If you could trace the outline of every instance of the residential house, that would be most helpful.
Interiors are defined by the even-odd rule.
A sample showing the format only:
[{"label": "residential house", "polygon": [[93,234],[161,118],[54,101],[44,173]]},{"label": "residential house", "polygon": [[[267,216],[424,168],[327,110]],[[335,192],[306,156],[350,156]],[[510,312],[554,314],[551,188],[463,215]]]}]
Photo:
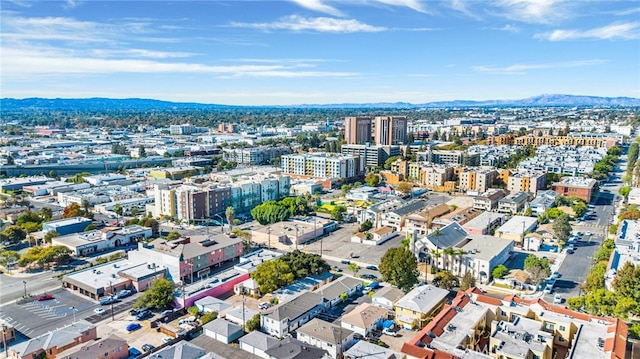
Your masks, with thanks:
[{"label": "residential house", "polygon": [[240,326],[246,326],[246,323],[254,317],[258,312],[251,309],[245,306],[238,305],[227,311],[224,316],[225,319],[230,322]]},{"label": "residential house", "polygon": [[352,296],[362,289],[363,284],[361,280],[348,276],[343,276],[315,290],[315,292],[323,296],[328,302],[328,306],[334,306],[343,300],[343,295],[345,298]]},{"label": "residential house", "polygon": [[243,327],[221,318],[218,318],[202,326],[204,334],[210,337],[223,343],[228,344],[235,341],[244,335]]},{"label": "residential house", "polygon": [[84,320],[79,321],[23,342],[11,346],[8,350],[8,358],[13,359],[34,359],[42,357],[55,357],[60,353],[82,343],[97,339],[97,331],[94,325]]},{"label": "residential house", "polygon": [[269,356],[266,351],[278,345],[279,340],[267,334],[257,331],[253,331],[238,339],[240,349],[264,359],[269,359]]},{"label": "residential house", "polygon": [[265,351],[265,353],[269,359],[326,359],[328,354],[327,351],[305,343],[291,337],[287,337],[277,343],[277,345]]},{"label": "residential house", "polygon": [[500,238],[510,239],[516,242],[517,246],[522,246],[524,238],[526,233],[534,231],[537,226],[537,219],[532,217],[520,216],[513,216],[507,222],[497,229],[496,234],[497,237]]},{"label": "residential house", "polygon": [[325,310],[325,300],[323,296],[314,292],[305,292],[286,302],[281,302],[277,305],[263,312],[261,316],[261,330],[277,337],[283,337],[309,321]]},{"label": "residential house", "polygon": [[529,206],[532,210],[532,214],[536,216],[542,214],[547,210],[551,208],[555,207],[555,201],[559,194],[552,190],[547,190],[545,191],[539,191],[537,195],[529,204]]},{"label": "residential house", "polygon": [[331,357],[335,359],[340,358],[340,354],[350,348],[353,343],[353,336],[354,332],[348,329],[344,329],[338,325],[315,318],[297,330],[297,339],[304,343],[314,346],[327,351]]},{"label": "residential house", "polygon": [[407,330],[411,330],[416,328],[420,328],[426,324],[444,304],[450,291],[430,285],[422,285],[413,289],[395,303],[394,308],[396,322]]},{"label": "residential house", "polygon": [[397,301],[405,295],[403,291],[395,287],[391,286],[386,286],[374,292],[372,299],[372,304],[391,310]]},{"label": "residential house", "polygon": [[161,349],[148,356],[148,358],[155,359],[163,359],[167,358],[176,359],[196,359],[205,357],[207,353],[204,349],[198,346],[187,341],[179,341],[179,342]]},{"label": "residential house", "polygon": [[403,229],[406,233],[412,233],[417,232],[417,234],[422,236],[427,234],[432,224],[433,219],[448,213],[451,211],[451,207],[443,203],[418,213],[408,215],[405,220],[405,225]]},{"label": "residential house", "polygon": [[526,192],[516,192],[518,193],[513,193],[499,200],[498,205],[497,211],[501,213],[512,214],[521,213],[525,211],[526,207],[532,193]]},{"label": "residential house", "polygon": [[363,336],[367,336],[373,330],[377,329],[388,316],[388,310],[368,303],[362,303],[355,308],[350,312],[344,315],[343,315],[341,323],[342,328],[348,329]]},{"label": "residential house", "polygon": [[507,192],[502,189],[489,189],[489,190],[480,195],[473,197],[474,201],[473,208],[480,210],[488,211],[492,211],[498,208],[498,204],[501,199],[507,196]]},{"label": "residential house", "polygon": [[73,347],[58,354],[54,357],[60,359],[97,358],[114,359],[125,359],[129,357],[129,346],[126,340],[114,334],[111,334],[104,338],[86,342],[77,346]]},{"label": "residential house", "polygon": [[194,306],[198,309],[199,312],[205,314],[205,313],[216,312],[220,315],[228,309],[232,307],[232,305],[221,299],[214,297],[210,296],[206,296],[206,297],[199,299],[194,302]]},{"label": "residential house", "polygon": [[347,359],[402,359],[408,356],[404,354],[393,350],[392,349],[384,348],[376,344],[372,343],[362,340],[355,343],[351,348],[344,353],[344,358]]},{"label": "residential house", "polygon": [[487,212],[483,212],[478,216],[463,225],[463,229],[470,234],[478,234],[480,235],[493,234],[494,229],[502,225],[506,221],[506,217],[503,213]]}]

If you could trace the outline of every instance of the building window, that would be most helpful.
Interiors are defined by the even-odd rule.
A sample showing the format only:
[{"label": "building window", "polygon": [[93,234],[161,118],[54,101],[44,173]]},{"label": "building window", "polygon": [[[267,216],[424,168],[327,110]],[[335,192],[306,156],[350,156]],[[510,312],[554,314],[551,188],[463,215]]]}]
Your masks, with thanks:
[{"label": "building window", "polygon": [[560,326],[559,329],[561,331],[565,331],[566,329],[566,327],[564,326]]}]

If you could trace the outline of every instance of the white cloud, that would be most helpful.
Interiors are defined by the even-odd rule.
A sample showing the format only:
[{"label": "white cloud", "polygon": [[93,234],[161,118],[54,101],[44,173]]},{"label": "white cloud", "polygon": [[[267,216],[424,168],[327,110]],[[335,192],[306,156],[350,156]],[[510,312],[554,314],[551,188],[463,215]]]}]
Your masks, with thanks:
[{"label": "white cloud", "polygon": [[3,77],[23,77],[43,75],[131,73],[143,74],[156,73],[182,73],[207,74],[225,77],[273,77],[290,78],[313,77],[346,77],[355,76],[356,73],[323,71],[310,71],[305,69],[316,67],[312,64],[304,64],[296,63],[292,65],[282,64],[248,64],[221,66],[196,63],[174,62],[162,62],[149,60],[131,59],[112,59],[83,56],[73,56],[73,53],[53,50],[3,48],[1,55],[3,66]]},{"label": "white cloud", "polygon": [[451,8],[468,16],[474,19],[479,20],[482,18],[476,14],[475,14],[468,9],[467,4],[465,0],[451,0],[450,4]]},{"label": "white cloud", "polygon": [[232,27],[252,28],[266,31],[275,30],[310,31],[338,33],[369,32],[378,32],[387,30],[386,28],[374,26],[362,23],[354,19],[339,19],[323,17],[311,18],[307,18],[296,15],[291,15],[274,22],[268,23],[249,23],[231,22]]},{"label": "white cloud", "polygon": [[517,26],[509,24],[507,24],[501,27],[492,27],[489,29],[493,30],[511,32],[515,33],[521,31],[521,28]]},{"label": "white cloud", "polygon": [[554,41],[559,41],[583,39],[608,40],[620,39],[627,40],[640,38],[640,22],[631,22],[629,23],[616,23],[600,27],[587,30],[570,30],[560,29],[550,32],[537,34],[533,36],[536,38]]},{"label": "white cloud", "polygon": [[342,17],[343,13],[339,10],[331,6],[326,4],[320,0],[291,0],[296,3],[300,6],[314,11],[325,13],[330,15]]},{"label": "white cloud", "polygon": [[472,66],[472,69],[477,72],[493,74],[508,75],[523,75],[532,70],[556,69],[559,68],[570,68],[590,66],[595,66],[606,62],[605,60],[597,59],[590,60],[581,60],[557,63],[535,64],[516,64],[504,67],[492,66]]},{"label": "white cloud", "polygon": [[567,7],[567,3],[563,0],[499,0],[496,4],[502,11],[498,14],[510,19],[528,23],[552,23],[559,19],[564,18],[568,16]]},{"label": "white cloud", "polygon": [[613,12],[614,15],[623,16],[630,15],[638,13],[640,13],[640,7],[635,7],[637,8],[632,8],[624,10],[617,11]]},{"label": "white cloud", "polygon": [[92,49],[90,54],[100,57],[134,57],[153,58],[157,59],[178,58],[184,58],[191,57],[197,54],[194,53],[184,52],[171,52],[155,51],[143,49],[110,50],[108,49]]},{"label": "white cloud", "polygon": [[424,7],[422,2],[418,0],[376,0],[377,2],[388,5],[400,7],[407,7],[415,11],[423,13],[430,13]]}]

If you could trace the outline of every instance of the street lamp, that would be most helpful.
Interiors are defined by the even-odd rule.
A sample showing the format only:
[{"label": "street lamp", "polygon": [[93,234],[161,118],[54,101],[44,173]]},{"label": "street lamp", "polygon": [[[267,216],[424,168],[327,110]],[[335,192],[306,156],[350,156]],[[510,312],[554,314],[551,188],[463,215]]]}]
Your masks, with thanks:
[{"label": "street lamp", "polygon": [[6,337],[6,332],[7,328],[6,324],[3,323],[2,326],[2,331],[3,343],[5,354],[5,358],[8,358],[7,350],[8,350],[7,346]]},{"label": "street lamp", "polygon": [[212,217],[216,218],[216,217],[221,219],[221,233],[224,233],[224,217],[223,217],[219,214],[214,214],[214,216]]},{"label": "street lamp", "polygon": [[24,291],[24,298],[28,297],[27,296],[27,290],[26,286],[27,282],[24,280],[23,279]]},{"label": "street lamp", "polygon": [[299,229],[298,225],[295,225],[296,235],[295,250],[299,249],[298,248],[298,235]]},{"label": "street lamp", "polygon": [[76,321],[76,313],[77,309],[73,306],[72,306],[68,309],[71,309],[73,313],[73,323],[77,322]]}]

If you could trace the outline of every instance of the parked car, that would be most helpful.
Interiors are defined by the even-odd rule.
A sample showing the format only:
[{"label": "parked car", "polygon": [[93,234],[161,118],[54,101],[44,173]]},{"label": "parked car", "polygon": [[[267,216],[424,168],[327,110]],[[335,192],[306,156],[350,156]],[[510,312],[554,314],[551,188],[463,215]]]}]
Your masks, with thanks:
[{"label": "parked car", "polygon": [[371,290],[371,287],[367,286],[368,287],[364,287],[362,291],[364,293],[362,294],[366,294],[370,292],[371,292],[372,288]]},{"label": "parked car", "polygon": [[125,298],[132,295],[134,293],[130,290],[126,290],[126,289],[121,291],[116,295],[116,299],[120,299]]},{"label": "parked car", "polygon": [[137,319],[135,320],[143,320],[149,318],[153,316],[152,312],[147,310],[148,311],[144,311],[137,314],[135,318]]},{"label": "parked car", "polygon": [[331,268],[335,271],[338,272],[342,272],[343,270],[339,267],[335,265]]},{"label": "parked car", "polygon": [[267,309],[271,307],[271,304],[268,302],[261,302],[258,304],[258,308],[263,310]]},{"label": "parked car", "polygon": [[141,324],[137,323],[131,323],[127,325],[126,329],[129,333],[130,332],[140,329],[142,327]]},{"label": "parked car", "polygon": [[350,261],[348,260],[342,260],[341,263],[344,264],[349,265],[350,263]]},{"label": "parked car", "polygon": [[395,337],[398,336],[398,333],[388,328],[384,328],[382,331],[383,334]]},{"label": "parked car", "polygon": [[555,295],[553,300],[554,304],[561,304],[563,302],[563,298],[558,294]]},{"label": "parked car", "polygon": [[163,337],[162,340],[163,343],[169,343],[174,340],[172,339],[174,338],[168,337]]},{"label": "parked car", "polygon": [[378,271],[378,268],[377,267],[373,265],[369,265],[369,266],[364,267],[369,270]]},{"label": "parked car", "polygon": [[361,277],[365,279],[374,280],[378,279],[377,278],[375,275],[366,273],[361,276]]},{"label": "parked car", "polygon": [[130,357],[131,357],[135,358],[142,355],[142,351],[141,353],[137,348],[133,347],[129,347],[129,353]]},{"label": "parked car", "polygon": [[104,305],[108,305],[112,303],[115,303],[119,300],[115,297],[108,297],[101,299],[99,302],[99,304]]},{"label": "parked car", "polygon": [[155,346],[154,346],[150,344],[143,344],[142,347],[142,349],[146,352],[153,351],[151,350],[155,349]]},{"label": "parked car", "polygon": [[94,310],[95,315],[96,314],[101,315],[105,313],[105,309],[104,309],[100,307],[96,308]]},{"label": "parked car", "polygon": [[163,317],[171,315],[174,311],[175,310],[170,309],[168,310],[163,310],[165,311],[161,312],[160,317]]},{"label": "parked car", "polygon": [[135,308],[131,310],[130,310],[129,314],[134,316],[141,312],[149,310],[146,308]]},{"label": "parked car", "polygon": [[38,301],[44,301],[56,299],[55,298],[53,295],[49,294],[46,294],[44,295],[39,296],[35,299]]}]

